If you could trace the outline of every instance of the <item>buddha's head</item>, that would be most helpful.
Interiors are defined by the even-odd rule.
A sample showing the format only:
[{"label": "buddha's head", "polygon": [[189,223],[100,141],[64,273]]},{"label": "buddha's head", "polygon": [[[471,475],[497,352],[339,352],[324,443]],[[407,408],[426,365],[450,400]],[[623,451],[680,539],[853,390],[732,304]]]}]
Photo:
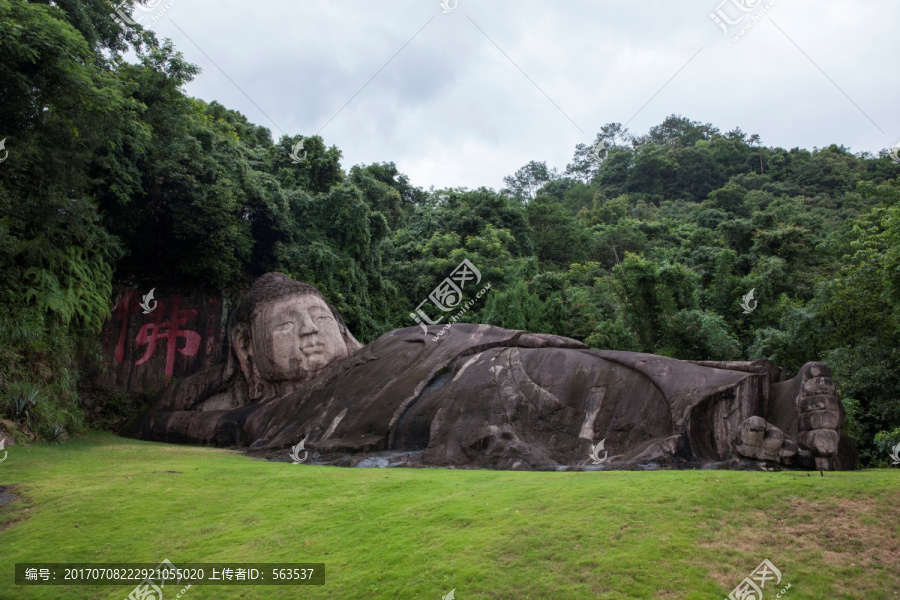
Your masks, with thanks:
[{"label": "buddha's head", "polygon": [[229,339],[233,353],[247,381],[249,398],[253,400],[279,395],[293,390],[316,376],[335,361],[346,357],[362,346],[348,330],[337,310],[329,304],[316,288],[308,284],[295,281],[282,273],[268,273],[257,280],[249,291],[236,306],[229,329]]}]

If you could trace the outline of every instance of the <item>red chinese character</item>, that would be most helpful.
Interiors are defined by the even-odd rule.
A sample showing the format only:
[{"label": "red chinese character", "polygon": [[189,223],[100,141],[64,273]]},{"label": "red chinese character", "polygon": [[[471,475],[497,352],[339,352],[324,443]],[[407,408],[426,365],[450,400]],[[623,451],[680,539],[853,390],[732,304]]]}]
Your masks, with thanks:
[{"label": "red chinese character", "polygon": [[[147,349],[143,357],[134,363],[140,365],[150,360],[154,356],[158,338],[167,338],[165,373],[165,384],[167,385],[173,374],[175,355],[176,350],[186,356],[195,356],[200,346],[201,336],[196,332],[188,330],[182,330],[181,326],[197,316],[197,310],[180,308],[181,295],[177,294],[173,296],[173,307],[167,311],[163,303],[159,301],[159,308],[154,313],[154,322],[144,324],[139,331],[136,340],[139,345],[148,345]],[[178,348],[178,341],[181,337],[185,338],[185,344],[183,348]]]}]

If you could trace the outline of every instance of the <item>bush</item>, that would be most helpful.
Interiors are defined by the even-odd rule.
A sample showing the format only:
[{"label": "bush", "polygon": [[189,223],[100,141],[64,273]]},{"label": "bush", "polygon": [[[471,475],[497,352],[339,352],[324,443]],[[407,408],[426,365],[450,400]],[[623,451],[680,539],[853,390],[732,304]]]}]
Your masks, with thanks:
[{"label": "bush", "polygon": [[877,457],[873,459],[873,463],[879,466],[887,466],[895,461],[894,457],[900,455],[900,427],[890,431],[882,431],[876,434],[874,438],[874,445],[878,452]]}]

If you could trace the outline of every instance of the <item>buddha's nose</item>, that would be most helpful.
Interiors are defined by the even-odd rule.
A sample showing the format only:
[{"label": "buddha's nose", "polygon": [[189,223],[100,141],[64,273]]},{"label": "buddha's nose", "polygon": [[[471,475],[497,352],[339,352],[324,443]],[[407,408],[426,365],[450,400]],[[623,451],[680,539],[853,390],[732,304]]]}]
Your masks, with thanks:
[{"label": "buddha's nose", "polygon": [[313,320],[307,315],[303,315],[301,320],[300,335],[309,335],[317,333],[318,329]]}]

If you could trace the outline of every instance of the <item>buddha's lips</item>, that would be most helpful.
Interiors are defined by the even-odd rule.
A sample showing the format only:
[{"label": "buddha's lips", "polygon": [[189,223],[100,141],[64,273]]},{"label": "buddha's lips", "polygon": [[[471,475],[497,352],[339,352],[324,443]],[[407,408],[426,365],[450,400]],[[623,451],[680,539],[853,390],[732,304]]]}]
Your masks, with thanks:
[{"label": "buddha's lips", "polygon": [[300,347],[300,351],[306,356],[313,354],[319,354],[324,353],[325,348],[325,344],[314,344],[304,347]]}]

